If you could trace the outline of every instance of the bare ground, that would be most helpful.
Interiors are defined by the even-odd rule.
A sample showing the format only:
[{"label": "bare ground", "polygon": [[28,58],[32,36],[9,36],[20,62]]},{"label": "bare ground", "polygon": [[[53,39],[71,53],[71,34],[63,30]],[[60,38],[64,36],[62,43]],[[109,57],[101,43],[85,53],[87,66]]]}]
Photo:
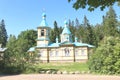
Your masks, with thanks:
[{"label": "bare ground", "polygon": [[65,74],[21,74],[19,75],[0,75],[0,80],[120,80],[120,76],[114,76],[108,75],[110,76],[106,75],[97,75],[85,74],[73,75],[67,74],[69,75]]}]

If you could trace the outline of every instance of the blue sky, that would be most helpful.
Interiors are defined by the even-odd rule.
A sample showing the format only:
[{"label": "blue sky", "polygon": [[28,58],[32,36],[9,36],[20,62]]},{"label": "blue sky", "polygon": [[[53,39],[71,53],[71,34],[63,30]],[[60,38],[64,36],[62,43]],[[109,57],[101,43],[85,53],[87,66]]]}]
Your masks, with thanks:
[{"label": "blue sky", "polygon": [[[41,15],[42,15],[43,10],[44,8],[47,15],[47,21],[49,26],[52,27],[53,27],[53,22],[56,20],[58,24],[58,26],[64,26],[64,22],[65,18],[68,19],[75,20],[77,18],[79,19],[80,23],[82,23],[84,15],[86,15],[90,23],[94,25],[102,22],[102,16],[105,15],[108,10],[107,7],[104,11],[100,11],[100,9],[96,9],[95,11],[91,12],[87,11],[87,9],[80,9],[76,11],[72,6],[73,3],[68,3],[68,1],[66,0],[0,0],[0,20],[3,19],[5,20],[6,27],[8,34],[8,35],[13,34],[17,36],[20,32],[29,29],[35,29],[36,31],[37,26],[39,26],[42,19]],[[117,16],[120,16],[120,7],[114,6],[114,8],[117,14]]]}]

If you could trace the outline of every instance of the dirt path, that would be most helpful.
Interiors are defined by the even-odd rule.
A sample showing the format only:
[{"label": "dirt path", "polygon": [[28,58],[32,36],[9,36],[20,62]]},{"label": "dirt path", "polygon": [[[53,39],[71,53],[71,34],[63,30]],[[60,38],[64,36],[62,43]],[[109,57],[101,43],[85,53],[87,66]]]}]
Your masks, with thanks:
[{"label": "dirt path", "polygon": [[9,76],[5,75],[7,76],[2,76],[1,74],[0,79],[1,80],[120,80],[120,76],[112,76],[98,75],[90,75],[86,74],[82,75],[65,75],[61,74],[63,75],[59,74],[26,74],[28,75],[24,74],[20,74],[22,75],[7,75]]}]

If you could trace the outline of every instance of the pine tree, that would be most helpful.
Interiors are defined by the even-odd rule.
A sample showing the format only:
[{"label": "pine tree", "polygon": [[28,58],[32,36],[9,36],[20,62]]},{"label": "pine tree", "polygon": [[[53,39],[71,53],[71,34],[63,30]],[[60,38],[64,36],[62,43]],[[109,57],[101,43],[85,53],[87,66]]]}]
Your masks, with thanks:
[{"label": "pine tree", "polygon": [[90,25],[89,21],[86,16],[84,16],[83,27],[84,31],[83,36],[83,42],[88,43],[94,45],[96,45],[96,37],[94,31],[93,26]]},{"label": "pine tree", "polygon": [[80,26],[79,21],[76,17],[75,22],[76,23],[75,26],[77,28]]},{"label": "pine tree", "polygon": [[83,41],[84,35],[84,28],[81,24],[77,30],[76,28],[75,35],[78,39],[78,40]]},{"label": "pine tree", "polygon": [[[59,35],[62,33],[63,29],[60,25],[59,30]],[[59,38],[59,42],[61,42],[61,38]]]},{"label": "pine tree", "polygon": [[114,7],[110,7],[108,12],[106,13],[106,17],[105,15],[103,22],[104,20],[103,24],[105,36],[116,36],[117,32],[117,22],[118,22],[116,18],[117,18],[116,14],[113,8]]},{"label": "pine tree", "polygon": [[83,38],[83,42],[88,43],[89,43],[90,38],[89,40],[89,34],[90,34],[88,29],[90,28],[89,20],[88,20],[86,16],[84,16],[84,18],[82,26],[84,30],[82,31],[84,31],[82,35],[83,35],[82,40]]},{"label": "pine tree", "polygon": [[74,41],[75,36],[76,32],[75,34],[76,27],[74,26],[74,22],[75,21],[70,22],[72,20],[69,20],[70,24],[69,22],[68,25],[69,23],[69,28],[71,32],[72,36],[72,41]]},{"label": "pine tree", "polygon": [[92,45],[97,45],[96,41],[97,43],[96,38],[93,28],[93,26],[88,26],[87,29],[88,33],[87,38],[88,43]]},{"label": "pine tree", "polygon": [[0,44],[2,44],[2,47],[5,47],[7,42],[7,38],[8,38],[7,32],[5,28],[5,23],[3,19],[0,24]]},{"label": "pine tree", "polygon": [[101,24],[96,24],[94,28],[93,27],[94,31],[94,35],[96,36],[96,40],[94,41],[96,41],[96,45],[95,46],[97,47],[99,42],[104,38],[104,34],[103,27]]},{"label": "pine tree", "polygon": [[89,21],[86,16],[84,16],[83,25],[84,27],[88,27],[89,25]]},{"label": "pine tree", "polygon": [[62,27],[58,27],[57,23],[58,22],[54,21],[54,28],[52,29],[51,30],[49,38],[50,38],[50,42],[55,43],[56,41],[56,39],[57,37],[60,43],[60,35],[62,31]]},{"label": "pine tree", "polygon": [[14,63],[17,58],[18,60],[17,56],[18,58],[18,54],[15,52],[17,52],[16,47],[16,42],[17,40],[15,36],[14,35],[10,35],[8,41],[6,45],[7,49],[7,50],[4,55],[4,66],[6,67],[13,66],[13,62]]},{"label": "pine tree", "polygon": [[55,39],[54,37],[55,41],[57,37],[60,41],[60,38],[59,29],[56,21],[54,21],[54,29]]}]

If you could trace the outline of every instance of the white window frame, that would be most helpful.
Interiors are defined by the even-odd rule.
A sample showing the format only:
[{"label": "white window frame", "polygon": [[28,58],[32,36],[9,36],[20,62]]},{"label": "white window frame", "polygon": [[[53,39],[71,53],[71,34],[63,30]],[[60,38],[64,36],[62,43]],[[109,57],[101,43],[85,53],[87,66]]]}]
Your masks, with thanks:
[{"label": "white window frame", "polygon": [[85,56],[85,49],[81,49],[81,55],[84,56]]},{"label": "white window frame", "polygon": [[49,56],[52,57],[53,55],[53,51],[50,51],[50,52]]},{"label": "white window frame", "polygon": [[70,52],[69,48],[65,48],[64,51],[66,57],[69,56],[70,56]]},{"label": "white window frame", "polygon": [[78,50],[75,50],[75,56],[78,56]]},{"label": "white window frame", "polygon": [[59,52],[57,50],[55,53],[55,56],[59,56]]}]

